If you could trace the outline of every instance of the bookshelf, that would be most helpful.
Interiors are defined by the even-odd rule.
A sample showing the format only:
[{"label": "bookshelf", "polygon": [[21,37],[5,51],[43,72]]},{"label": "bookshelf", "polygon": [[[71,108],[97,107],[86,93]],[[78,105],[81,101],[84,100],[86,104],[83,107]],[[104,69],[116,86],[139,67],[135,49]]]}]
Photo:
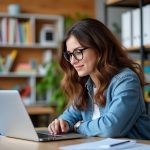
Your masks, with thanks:
[{"label": "bookshelf", "polygon": [[[143,32],[143,6],[149,4],[150,4],[150,1],[148,0],[131,0],[133,1],[129,0],[106,0],[105,5],[106,10],[105,8],[106,13],[105,18],[105,23],[107,24],[108,15],[107,11],[109,10],[107,10],[109,7],[113,7],[117,8],[118,7],[122,7],[134,9],[139,8],[140,10],[140,25],[141,23],[140,33],[142,36]],[[131,51],[140,51],[142,49],[141,53],[144,52],[148,52],[148,51],[150,48],[150,43],[148,44],[143,44],[143,37],[142,37],[140,42],[140,46],[133,46],[126,49],[126,50],[130,52]]]},{"label": "bookshelf", "polygon": [[[26,14],[12,15],[5,13],[0,13],[0,89],[12,89],[19,90],[25,105],[29,106],[33,105],[38,104],[46,105],[48,101],[48,92],[46,92],[45,97],[41,99],[37,96],[36,87],[37,83],[46,75],[45,71],[43,72],[40,68],[44,66],[45,60],[51,57],[55,57],[55,55],[60,48],[60,44],[63,38],[64,30],[64,20],[63,16],[57,15],[48,15],[30,14]],[[46,25],[49,30],[42,32]]]},{"label": "bookshelf", "polygon": [[[142,65],[145,75],[145,78],[146,82],[150,83],[150,74],[149,70],[150,66],[150,56],[149,58],[150,50],[150,39],[148,39],[149,41],[149,43],[147,44],[144,43],[145,34],[144,29],[145,31],[143,23],[144,24],[145,22],[144,17],[148,14],[144,14],[144,10],[146,5],[150,4],[150,1],[148,0],[114,0],[106,0],[105,6],[107,12],[107,8],[110,7],[115,7],[115,8],[119,7],[123,7],[132,8],[134,11],[137,8],[139,8],[139,22],[138,22],[140,26],[139,31],[136,31],[140,33],[140,35],[139,46],[132,46],[125,49],[130,53],[130,52],[134,53],[139,53],[140,55],[139,63]],[[148,114],[150,114],[150,87],[149,85],[144,87],[144,95],[146,103]],[[106,14],[106,24],[107,22],[107,13]],[[134,17],[133,14],[133,10],[131,16]],[[147,29],[147,32],[149,31],[148,27]],[[130,38],[136,38],[134,36]],[[150,33],[147,33],[148,34],[146,35],[150,34]],[[150,20],[145,20],[148,21]],[[132,20],[133,21],[133,17]],[[133,22],[131,23],[133,24]],[[131,39],[133,40],[135,39]]]}]

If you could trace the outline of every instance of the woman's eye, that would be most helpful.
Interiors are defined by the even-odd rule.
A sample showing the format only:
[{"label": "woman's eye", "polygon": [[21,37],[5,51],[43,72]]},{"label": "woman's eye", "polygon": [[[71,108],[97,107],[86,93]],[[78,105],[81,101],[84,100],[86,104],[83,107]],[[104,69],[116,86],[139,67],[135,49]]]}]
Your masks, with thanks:
[{"label": "woman's eye", "polygon": [[76,55],[81,54],[81,51],[79,50],[75,52]]}]

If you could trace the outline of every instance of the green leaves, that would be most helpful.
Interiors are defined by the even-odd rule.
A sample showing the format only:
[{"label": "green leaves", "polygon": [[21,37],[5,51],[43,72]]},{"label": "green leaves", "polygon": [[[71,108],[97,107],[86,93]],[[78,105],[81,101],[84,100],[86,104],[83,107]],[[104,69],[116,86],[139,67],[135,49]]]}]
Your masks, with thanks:
[{"label": "green leaves", "polygon": [[61,69],[57,61],[56,60],[52,60],[50,63],[48,71],[46,76],[42,78],[42,79],[37,85],[37,90],[38,94],[42,94],[47,91],[50,91],[51,93],[50,97],[49,98],[49,106],[55,106],[58,113],[62,112],[64,107],[65,107],[66,102],[66,98],[64,94],[62,88],[61,90],[60,83],[62,78],[62,74],[63,74]]},{"label": "green leaves", "polygon": [[66,16],[65,19],[65,31],[67,31],[76,21],[90,17],[86,14],[82,14],[78,12],[76,12],[74,16],[75,17],[70,16]]}]

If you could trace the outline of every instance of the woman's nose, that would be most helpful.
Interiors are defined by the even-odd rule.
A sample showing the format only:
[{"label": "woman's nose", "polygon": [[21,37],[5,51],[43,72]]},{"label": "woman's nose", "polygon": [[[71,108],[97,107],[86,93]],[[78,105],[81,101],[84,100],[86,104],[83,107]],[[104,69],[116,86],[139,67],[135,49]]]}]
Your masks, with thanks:
[{"label": "woman's nose", "polygon": [[70,61],[72,65],[78,62],[78,60],[72,55],[70,59]]}]

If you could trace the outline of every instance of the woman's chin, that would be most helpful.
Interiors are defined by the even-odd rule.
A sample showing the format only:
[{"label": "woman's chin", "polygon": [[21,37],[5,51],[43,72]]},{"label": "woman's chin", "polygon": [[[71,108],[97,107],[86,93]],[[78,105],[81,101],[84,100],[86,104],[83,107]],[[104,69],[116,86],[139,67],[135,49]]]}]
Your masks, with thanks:
[{"label": "woman's chin", "polygon": [[82,72],[77,72],[79,77],[83,77],[88,75],[87,74]]}]

